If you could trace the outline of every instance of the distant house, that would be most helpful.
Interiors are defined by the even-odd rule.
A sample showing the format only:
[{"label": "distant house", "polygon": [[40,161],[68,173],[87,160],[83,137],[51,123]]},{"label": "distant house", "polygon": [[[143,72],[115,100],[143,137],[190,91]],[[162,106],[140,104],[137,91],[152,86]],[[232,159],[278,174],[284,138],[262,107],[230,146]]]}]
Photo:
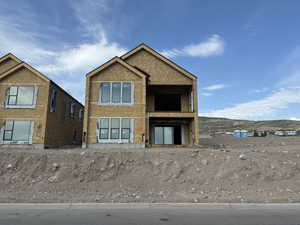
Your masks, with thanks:
[{"label": "distant house", "polygon": [[127,148],[138,147],[175,145],[188,146],[197,144],[199,139],[198,124],[197,87],[197,77],[177,65],[148,46],[142,44],[120,57],[116,57],[87,74],[86,85],[86,100],[84,130],[84,147],[106,148],[107,147],[123,147]]},{"label": "distant house", "polygon": [[11,54],[8,54],[0,58],[0,100],[1,104],[0,109],[0,147],[7,147],[11,146],[18,147],[22,147],[27,146],[35,148],[57,147],[66,145],[81,144],[82,134],[82,128],[84,108],[80,103],[60,87],[48,78],[32,67]]},{"label": "distant house", "polygon": [[297,131],[295,130],[276,130],[274,134],[278,136],[293,136],[297,135]]}]

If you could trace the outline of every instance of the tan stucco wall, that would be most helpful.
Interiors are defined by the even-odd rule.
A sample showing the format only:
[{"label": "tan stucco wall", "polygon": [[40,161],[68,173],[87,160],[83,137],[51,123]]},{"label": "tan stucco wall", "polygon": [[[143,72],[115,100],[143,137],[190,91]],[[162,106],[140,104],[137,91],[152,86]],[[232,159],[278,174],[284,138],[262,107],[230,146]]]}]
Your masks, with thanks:
[{"label": "tan stucco wall", "polygon": [[[81,144],[82,136],[82,130],[83,120],[79,120],[79,110],[84,107],[77,102],[71,97],[56,85],[51,83],[48,97],[49,105],[50,105],[50,98],[52,88],[55,88],[57,93],[56,96],[56,103],[55,112],[50,112],[50,106],[47,106],[47,116],[46,133],[46,137],[45,144],[50,147],[55,147],[69,145],[77,143],[77,144]],[[70,102],[75,102],[75,117],[74,119],[70,117]],[[76,129],[76,138],[74,142],[73,138],[74,132]]]},{"label": "tan stucco wall", "polygon": [[140,50],[126,59],[124,60],[131,65],[136,66],[146,72],[150,76],[149,80],[151,85],[152,84],[192,84],[192,80],[173,68],[172,67],[148,52],[144,50]]},{"label": "tan stucco wall", "polygon": [[0,75],[1,77],[1,73],[2,73],[9,70],[11,68],[17,65],[19,63],[14,60],[10,58],[7,58],[7,59],[1,62],[0,65]]},{"label": "tan stucco wall", "polygon": [[[43,144],[45,136],[45,111],[47,102],[48,94],[49,83],[33,74],[33,73],[26,68],[23,67],[14,72],[10,75],[0,80],[0,99],[1,105],[0,110],[1,126],[5,125],[4,124],[4,120],[30,120],[34,121],[34,129],[32,143],[35,144]],[[33,85],[38,87],[37,99],[37,103],[36,108],[32,109],[7,109],[4,107],[5,99],[5,92],[7,88],[14,85]]]},{"label": "tan stucco wall", "polygon": [[[136,144],[139,144],[143,142],[142,137],[145,132],[145,78],[140,77],[122,65],[116,62],[105,69],[94,75],[90,79],[87,79],[88,85],[87,84],[89,90],[87,91],[88,99],[88,110],[86,110],[88,115],[87,122],[87,143],[96,143],[96,119],[100,117],[126,117],[134,119],[134,128],[133,132],[134,138],[133,142]],[[108,106],[98,105],[99,95],[99,89],[101,82],[105,81],[128,81],[133,82],[134,86],[134,104],[129,106]]]}]

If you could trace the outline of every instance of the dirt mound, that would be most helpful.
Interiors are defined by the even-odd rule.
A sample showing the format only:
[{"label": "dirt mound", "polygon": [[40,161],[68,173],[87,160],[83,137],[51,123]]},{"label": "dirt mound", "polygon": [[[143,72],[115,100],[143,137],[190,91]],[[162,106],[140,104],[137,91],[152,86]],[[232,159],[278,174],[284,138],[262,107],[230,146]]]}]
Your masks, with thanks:
[{"label": "dirt mound", "polygon": [[166,149],[146,150],[140,149],[129,151],[103,151],[99,152],[90,150],[83,151],[79,149],[57,151],[11,150],[0,151],[0,202],[288,202],[300,202],[300,156],[296,153],[247,153],[241,158],[241,153],[216,150],[192,149]]}]

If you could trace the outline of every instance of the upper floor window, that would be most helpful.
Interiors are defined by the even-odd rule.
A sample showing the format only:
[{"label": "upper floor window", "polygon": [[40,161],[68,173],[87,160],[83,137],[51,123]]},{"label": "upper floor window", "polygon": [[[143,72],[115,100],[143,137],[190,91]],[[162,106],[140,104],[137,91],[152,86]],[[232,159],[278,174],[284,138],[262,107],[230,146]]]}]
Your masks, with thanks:
[{"label": "upper floor window", "polygon": [[51,91],[50,102],[50,112],[55,112],[56,104],[56,92],[57,94],[56,89],[53,88]]},{"label": "upper floor window", "polygon": [[133,102],[133,86],[131,82],[102,82],[100,86],[100,98],[99,100],[100,104],[109,104],[114,105],[114,104],[118,105],[123,104],[132,104]]},{"label": "upper floor window", "polygon": [[19,108],[26,107],[34,107],[36,98],[35,100],[36,88],[33,86],[12,86],[7,89],[6,98],[6,107],[9,108],[14,108],[21,107]]},{"label": "upper floor window", "polygon": [[80,108],[78,117],[80,121],[81,120],[83,119],[83,108]]},{"label": "upper floor window", "polygon": [[70,118],[74,119],[75,117],[75,108],[76,106],[74,102],[71,102],[70,105]]}]

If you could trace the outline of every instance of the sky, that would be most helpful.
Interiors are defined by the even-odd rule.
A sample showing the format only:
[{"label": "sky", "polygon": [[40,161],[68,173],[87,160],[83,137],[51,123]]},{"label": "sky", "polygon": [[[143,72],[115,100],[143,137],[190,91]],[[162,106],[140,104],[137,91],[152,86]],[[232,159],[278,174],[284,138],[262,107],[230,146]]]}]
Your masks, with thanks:
[{"label": "sky", "polygon": [[296,0],[281,1],[267,0],[254,0],[250,1],[230,0],[225,1],[213,0],[96,0],[16,0],[12,1],[0,0],[0,56],[10,52],[31,65],[47,76],[82,102],[84,102],[85,74],[104,63],[115,56],[120,56],[141,43],[146,44],[197,76],[198,82],[199,114],[203,116],[258,120],[285,119],[300,120],[300,1]]}]

